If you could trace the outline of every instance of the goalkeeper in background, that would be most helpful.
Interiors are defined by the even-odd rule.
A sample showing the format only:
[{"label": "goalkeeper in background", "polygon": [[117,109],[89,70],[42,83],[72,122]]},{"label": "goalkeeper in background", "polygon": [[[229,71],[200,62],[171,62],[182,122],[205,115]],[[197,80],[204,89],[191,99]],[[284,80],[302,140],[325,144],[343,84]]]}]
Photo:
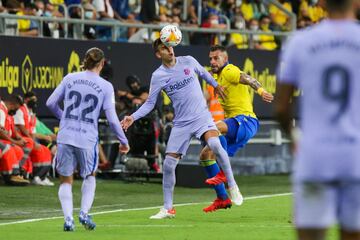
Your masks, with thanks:
[{"label": "goalkeeper in background", "polygon": [[[228,55],[225,47],[219,45],[215,45],[210,48],[209,54],[211,69],[214,77],[220,85],[225,88],[226,96],[218,99],[225,113],[225,119],[216,123],[217,128],[221,134],[220,138],[222,145],[230,157],[234,156],[237,150],[243,147],[256,133],[259,127],[259,122],[253,110],[252,100],[250,95],[248,86],[255,90],[262,98],[266,102],[272,102],[273,96],[264,89],[258,81],[240,70],[237,66],[229,63],[228,59]],[[205,169],[208,176],[206,183],[213,185],[218,197],[211,205],[203,209],[205,213],[227,208],[232,204],[227,194],[225,187],[226,177],[217,165],[214,153],[210,150],[208,146],[205,146],[200,155],[201,164]],[[237,205],[242,205],[242,198],[241,200],[233,203]]]}]

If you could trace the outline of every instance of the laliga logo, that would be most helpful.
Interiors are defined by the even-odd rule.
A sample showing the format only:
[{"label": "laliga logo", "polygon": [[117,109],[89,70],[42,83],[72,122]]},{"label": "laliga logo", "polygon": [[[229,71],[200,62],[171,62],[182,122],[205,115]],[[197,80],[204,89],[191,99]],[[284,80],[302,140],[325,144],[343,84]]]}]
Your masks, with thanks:
[{"label": "laliga logo", "polygon": [[28,92],[32,90],[33,82],[33,66],[30,58],[27,54],[22,64],[22,78],[21,76],[22,84],[22,89],[24,93]]},{"label": "laliga logo", "polygon": [[78,54],[74,51],[72,51],[70,57],[68,65],[68,73],[77,72],[81,70],[80,67],[80,59]]}]

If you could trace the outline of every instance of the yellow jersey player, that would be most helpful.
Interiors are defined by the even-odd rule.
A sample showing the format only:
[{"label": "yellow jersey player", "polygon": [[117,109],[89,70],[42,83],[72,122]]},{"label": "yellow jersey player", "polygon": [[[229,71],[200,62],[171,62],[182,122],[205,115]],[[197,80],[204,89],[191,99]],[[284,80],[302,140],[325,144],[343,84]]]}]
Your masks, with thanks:
[{"label": "yellow jersey player", "polygon": [[[224,46],[216,45],[210,48],[209,56],[212,73],[217,75],[217,81],[221,86],[225,88],[226,94],[225,98],[218,98],[225,113],[225,119],[216,123],[217,128],[221,134],[220,138],[222,145],[230,156],[234,156],[237,150],[243,147],[257,132],[259,125],[258,120],[253,110],[252,99],[250,95],[248,86],[255,90],[262,98],[266,102],[272,102],[273,96],[264,89],[258,81],[240,70],[237,66],[229,63],[228,59],[228,55]],[[230,199],[228,198],[224,183],[226,182],[226,178],[216,163],[215,156],[209,148],[205,146],[200,155],[201,164],[204,166],[208,176],[206,183],[213,185],[218,197],[211,205],[203,209],[205,212],[209,212],[227,208],[232,204]],[[233,204],[242,205],[242,200]]]}]

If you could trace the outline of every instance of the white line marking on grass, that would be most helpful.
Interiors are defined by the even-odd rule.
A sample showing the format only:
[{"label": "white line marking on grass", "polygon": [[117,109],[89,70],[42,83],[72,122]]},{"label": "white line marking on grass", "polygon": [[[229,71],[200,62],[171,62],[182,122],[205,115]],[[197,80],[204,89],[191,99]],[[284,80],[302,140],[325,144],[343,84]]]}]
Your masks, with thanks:
[{"label": "white line marking on grass", "polygon": [[[122,212],[147,210],[158,209],[164,206],[154,206],[152,207],[137,208],[125,209],[120,209],[105,211],[97,212],[91,214],[93,215],[100,215],[104,214]],[[61,219],[64,217],[62,216],[57,216],[55,217],[42,218],[30,219],[22,220],[4,223],[0,223],[0,226],[12,225],[17,224],[35,222],[42,221],[46,220]],[[293,193],[282,193],[280,194],[273,194],[254,196],[250,197],[246,197],[245,200],[251,200],[276,197],[293,195],[291,194]],[[199,202],[197,203],[192,203],[174,204],[175,207],[188,206],[193,205],[206,204],[210,202]]]},{"label": "white line marking on grass", "polygon": [[187,228],[196,227],[193,225],[156,225],[152,224],[146,225],[134,225],[128,224],[130,225],[124,224],[111,224],[107,225],[96,225],[99,227],[126,227],[141,228],[145,228],[149,227],[154,228],[152,227],[165,228],[185,228],[183,227]]}]

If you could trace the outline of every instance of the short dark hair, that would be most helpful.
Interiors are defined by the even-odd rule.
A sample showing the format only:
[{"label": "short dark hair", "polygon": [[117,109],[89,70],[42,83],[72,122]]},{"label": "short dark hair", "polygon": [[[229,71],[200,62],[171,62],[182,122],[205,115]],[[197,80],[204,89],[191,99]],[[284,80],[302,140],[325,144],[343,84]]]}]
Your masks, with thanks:
[{"label": "short dark hair", "polygon": [[6,102],[12,103],[15,104],[23,105],[23,101],[21,96],[19,95],[9,95],[5,97],[4,97],[3,101]]},{"label": "short dark hair", "polygon": [[34,92],[30,91],[24,94],[24,96],[25,100],[26,98],[30,98],[36,96],[36,94]]},{"label": "short dark hair", "polygon": [[346,11],[352,7],[353,0],[326,0],[326,7],[329,12],[337,12]]},{"label": "short dark hair", "polygon": [[262,14],[259,19],[259,23],[260,22],[264,19],[267,18],[271,20],[271,19],[268,15],[264,14]]},{"label": "short dark hair", "polygon": [[210,47],[210,52],[218,51],[218,50],[222,52],[226,52],[226,48],[224,46],[220,45],[214,45]]},{"label": "short dark hair", "polygon": [[158,51],[159,46],[163,44],[161,40],[159,39],[161,38],[157,38],[153,43],[153,49],[155,53]]},{"label": "short dark hair", "polygon": [[94,68],[105,58],[104,53],[101,49],[94,47],[95,48],[91,48],[86,52],[85,57],[83,61],[83,68],[86,70],[90,70]]}]

